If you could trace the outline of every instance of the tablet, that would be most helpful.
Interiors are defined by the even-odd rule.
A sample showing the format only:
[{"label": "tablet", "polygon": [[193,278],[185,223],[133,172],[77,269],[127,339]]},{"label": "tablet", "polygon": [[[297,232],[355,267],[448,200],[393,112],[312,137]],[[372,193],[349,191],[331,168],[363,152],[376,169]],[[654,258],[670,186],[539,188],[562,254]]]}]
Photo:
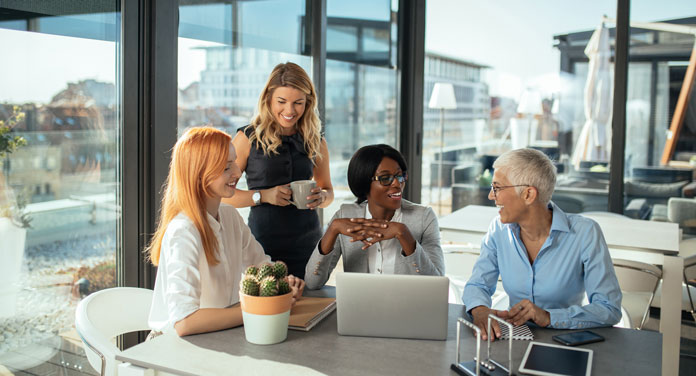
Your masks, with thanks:
[{"label": "tablet", "polygon": [[570,376],[591,376],[592,359],[593,351],[588,349],[570,348],[565,346],[536,342],[531,342],[527,349],[519,369],[519,373],[525,373],[534,375],[551,376],[569,375]]}]

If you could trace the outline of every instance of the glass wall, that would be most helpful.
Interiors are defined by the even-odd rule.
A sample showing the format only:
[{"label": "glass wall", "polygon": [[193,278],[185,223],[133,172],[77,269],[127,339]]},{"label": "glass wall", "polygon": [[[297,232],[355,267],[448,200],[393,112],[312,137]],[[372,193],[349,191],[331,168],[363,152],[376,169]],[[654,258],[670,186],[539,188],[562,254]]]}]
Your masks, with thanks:
[{"label": "glass wall", "polygon": [[[696,100],[692,83],[684,81],[695,42],[692,27],[696,22],[696,3],[673,0],[659,5],[649,1],[634,1],[631,5],[631,22],[628,85],[626,108],[626,143],[624,161],[624,214],[634,218],[678,222],[685,233],[696,233],[696,204],[694,204],[696,163]],[[686,101],[685,95],[690,95],[690,99]]]},{"label": "glass wall", "polygon": [[[297,63],[312,75],[311,45],[308,25],[307,4],[304,0],[264,0],[255,2],[239,1],[193,5],[181,4],[178,49],[178,130],[179,134],[189,126],[211,124],[232,133],[249,123],[256,111],[258,98],[273,67],[279,63],[290,61]],[[326,65],[325,113],[323,119],[325,136],[329,145],[331,173],[336,195],[335,203],[325,210],[323,217],[326,223],[343,201],[354,199],[347,186],[347,164],[354,151],[361,146],[372,143],[386,143],[397,146],[397,121],[396,16],[397,9],[390,0],[351,2],[331,1],[327,2]],[[243,179],[239,188],[246,188]]]},{"label": "glass wall", "polygon": [[397,6],[388,0],[366,0],[347,2],[336,0],[328,0],[327,5],[327,28],[326,99],[325,132],[331,155],[331,172],[336,198],[324,215],[325,223],[343,203],[355,200],[347,185],[347,169],[350,158],[359,147],[370,144],[383,143],[398,147],[398,72],[396,66],[396,51],[397,29],[396,21]]},{"label": "glass wall", "polygon": [[[181,1],[178,47],[178,135],[182,134],[187,127],[209,124],[234,135],[239,128],[248,124],[255,114],[259,96],[273,68],[279,63],[293,62],[301,66],[311,75],[311,59],[308,55],[306,20],[306,4],[304,0],[264,0],[255,2],[238,1],[189,5]],[[240,189],[246,189],[245,174],[238,184]],[[248,207],[240,210],[245,219],[248,214]]]},{"label": "glass wall", "polygon": [[73,345],[79,339],[74,330],[75,309],[81,298],[92,292],[116,285],[116,261],[119,240],[121,161],[120,139],[121,129],[119,91],[120,14],[118,1],[101,1],[67,8],[50,3],[23,2],[3,3],[0,7],[0,38],[3,56],[0,62],[0,198],[0,368],[26,374],[55,374],[91,372],[80,347]]},{"label": "glass wall", "polygon": [[[560,177],[552,200],[567,212],[606,211],[608,207],[612,112],[616,3],[593,2],[560,7],[549,1],[543,14],[523,3],[507,1],[491,4],[471,1],[453,2],[442,0],[432,0],[427,3],[423,174],[422,197],[443,215],[469,204],[493,205],[487,198],[493,162],[498,155],[513,148],[530,147],[545,151],[556,163]],[[630,177],[635,167],[657,165],[666,137],[667,123],[672,116],[670,90],[678,66],[685,70],[683,59],[688,60],[694,37],[678,37],[633,29],[631,35],[631,59],[629,68],[625,173]],[[641,18],[646,21],[665,20],[674,23],[694,23],[688,20],[676,20],[694,15],[693,5],[685,6],[684,1],[674,1],[672,5],[665,7],[632,2],[632,19]],[[457,109],[442,109],[430,101],[436,82],[452,84]],[[654,61],[648,54],[663,55],[656,52],[659,45],[680,57]],[[674,52],[684,47],[689,51]]]}]

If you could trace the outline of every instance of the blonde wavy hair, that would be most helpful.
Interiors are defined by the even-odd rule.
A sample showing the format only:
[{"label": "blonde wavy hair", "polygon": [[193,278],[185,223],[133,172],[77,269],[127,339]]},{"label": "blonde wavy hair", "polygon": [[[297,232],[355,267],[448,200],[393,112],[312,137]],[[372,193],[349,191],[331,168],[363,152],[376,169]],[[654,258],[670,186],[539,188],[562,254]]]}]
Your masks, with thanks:
[{"label": "blonde wavy hair", "polygon": [[200,235],[208,264],[212,266],[219,263],[217,257],[218,245],[215,234],[208,221],[205,203],[206,197],[211,197],[210,184],[223,173],[228,160],[231,136],[224,132],[211,127],[193,127],[186,131],[177,142],[174,148],[169,173],[164,190],[158,227],[149,245],[145,250],[149,259],[155,266],[159,264],[163,237],[171,221],[180,213],[184,213],[193,223]]},{"label": "blonde wavy hair", "polygon": [[321,140],[321,123],[318,116],[317,97],[313,83],[305,71],[298,65],[291,62],[277,64],[271,73],[258,101],[258,112],[249,126],[252,131],[249,138],[250,142],[256,142],[257,147],[261,147],[265,155],[278,154],[277,149],[282,145],[281,134],[281,126],[276,123],[274,115],[271,110],[271,101],[274,90],[279,87],[290,87],[300,91],[306,95],[306,101],[305,110],[298,120],[295,126],[304,139],[304,148],[312,162],[322,157],[320,152]]}]

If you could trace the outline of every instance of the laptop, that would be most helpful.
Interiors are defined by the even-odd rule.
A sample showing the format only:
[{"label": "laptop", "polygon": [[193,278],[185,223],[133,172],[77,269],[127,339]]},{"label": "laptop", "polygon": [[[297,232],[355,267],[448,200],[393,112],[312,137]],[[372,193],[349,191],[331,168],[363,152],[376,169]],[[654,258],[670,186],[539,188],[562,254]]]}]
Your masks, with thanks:
[{"label": "laptop", "polygon": [[448,277],[403,275],[385,275],[361,273],[338,273],[336,277],[337,326],[339,335],[442,340],[446,340],[448,323],[448,301],[449,281]]}]

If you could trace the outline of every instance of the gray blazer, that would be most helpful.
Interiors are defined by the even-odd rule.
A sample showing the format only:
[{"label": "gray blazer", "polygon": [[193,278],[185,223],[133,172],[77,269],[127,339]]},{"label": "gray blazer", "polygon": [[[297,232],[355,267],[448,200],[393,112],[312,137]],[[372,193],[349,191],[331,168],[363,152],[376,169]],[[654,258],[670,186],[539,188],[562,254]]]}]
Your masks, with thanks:
[{"label": "gray blazer", "polygon": [[[428,275],[444,275],[445,271],[443,254],[440,244],[440,233],[437,219],[435,214],[431,208],[412,203],[402,199],[402,223],[408,227],[416,242],[416,251],[409,256],[405,256],[400,252],[396,257],[395,274]],[[350,242],[350,236],[338,235],[332,251],[326,255],[322,255],[319,250],[319,243],[315,248],[306,266],[305,281],[307,289],[319,289],[325,284],[336,265],[340,256],[343,256],[343,266],[345,272],[368,272],[368,254],[366,250],[362,250],[363,242]],[[332,220],[339,218],[364,218],[367,202],[360,203],[343,204]]]}]

